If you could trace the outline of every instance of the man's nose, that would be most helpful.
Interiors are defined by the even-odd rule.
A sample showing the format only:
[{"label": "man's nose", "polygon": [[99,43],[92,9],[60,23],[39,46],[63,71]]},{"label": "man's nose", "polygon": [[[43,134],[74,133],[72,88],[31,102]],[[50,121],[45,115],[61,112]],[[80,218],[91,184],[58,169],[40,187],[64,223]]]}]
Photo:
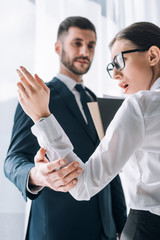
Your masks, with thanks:
[{"label": "man's nose", "polygon": [[83,56],[89,56],[89,50],[87,45],[83,45],[80,50],[80,54]]}]

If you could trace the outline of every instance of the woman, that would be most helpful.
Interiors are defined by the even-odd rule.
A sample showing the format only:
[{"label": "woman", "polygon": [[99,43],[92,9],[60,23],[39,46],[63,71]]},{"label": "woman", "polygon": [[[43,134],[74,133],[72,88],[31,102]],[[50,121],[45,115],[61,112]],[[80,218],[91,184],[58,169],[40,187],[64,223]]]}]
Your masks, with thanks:
[{"label": "woman", "polygon": [[[106,132],[105,136],[96,150],[87,162],[83,164],[72,151],[72,146],[69,140],[63,131],[49,111],[48,105],[49,93],[48,89],[36,74],[35,79],[23,68],[18,72],[22,81],[18,83],[19,93],[19,99],[22,106],[26,112],[36,123],[32,130],[37,137],[41,145],[46,148],[50,158],[52,158],[52,151],[56,151],[60,158],[64,158],[68,161],[77,160],[84,170],[79,179],[77,185],[69,192],[78,200],[87,200],[99,191],[115,177],[118,172],[122,169],[127,178],[130,211],[126,225],[121,236],[121,240],[148,240],[159,239],[160,233],[160,167],[160,98],[160,28],[152,23],[146,22],[138,22],[120,31],[111,42],[110,46],[112,59],[112,63],[108,64],[107,69],[110,76],[119,81],[119,86],[123,89],[125,94],[131,95],[124,102],[111,123]],[[42,121],[36,122],[43,117],[47,117]],[[43,100],[43,105],[38,103]]]}]

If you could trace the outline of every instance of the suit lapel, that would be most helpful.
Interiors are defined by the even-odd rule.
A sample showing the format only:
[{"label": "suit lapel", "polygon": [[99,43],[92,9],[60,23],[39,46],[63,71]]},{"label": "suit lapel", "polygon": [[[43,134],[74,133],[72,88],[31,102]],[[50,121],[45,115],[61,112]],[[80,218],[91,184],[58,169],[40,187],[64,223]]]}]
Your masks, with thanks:
[{"label": "suit lapel", "polygon": [[68,109],[71,113],[81,125],[90,137],[93,140],[90,134],[86,123],[81,112],[75,99],[74,95],[67,87],[63,82],[56,78],[55,77],[52,81],[54,86],[54,88],[62,97],[62,99],[64,103]]}]

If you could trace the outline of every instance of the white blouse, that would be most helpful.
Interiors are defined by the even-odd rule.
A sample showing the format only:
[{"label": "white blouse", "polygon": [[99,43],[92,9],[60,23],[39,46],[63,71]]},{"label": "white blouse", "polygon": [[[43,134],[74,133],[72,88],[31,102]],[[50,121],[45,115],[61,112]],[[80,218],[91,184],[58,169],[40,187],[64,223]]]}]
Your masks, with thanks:
[{"label": "white blouse", "polygon": [[39,144],[47,150],[48,157],[52,161],[59,158],[65,158],[67,162],[78,161],[83,169],[83,173],[78,178],[78,183],[70,192],[73,197],[78,200],[88,200],[107,185],[121,170],[123,167],[123,174],[125,174],[127,179],[126,183],[128,191],[129,201],[129,207],[133,209],[148,210],[155,214],[160,215],[160,77],[149,91],[141,91],[127,98],[123,103],[109,126],[103,139],[93,154],[85,164],[74,154],[72,144],[56,120],[53,115],[51,115],[43,120],[36,123],[32,128],[33,134],[38,138]]}]

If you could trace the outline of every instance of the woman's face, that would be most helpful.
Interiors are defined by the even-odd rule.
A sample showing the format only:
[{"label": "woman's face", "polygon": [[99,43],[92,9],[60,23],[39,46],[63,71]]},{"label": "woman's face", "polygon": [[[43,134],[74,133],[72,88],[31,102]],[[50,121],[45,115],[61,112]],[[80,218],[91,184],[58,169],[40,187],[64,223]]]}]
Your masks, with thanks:
[{"label": "woman's face", "polygon": [[[113,77],[114,79],[119,80],[119,86],[124,89],[124,94],[133,94],[141,90],[149,90],[152,84],[154,73],[153,75],[153,70],[151,66],[150,65],[149,60],[148,51],[144,51],[140,52],[136,51],[138,52],[134,52],[123,54],[124,59],[125,63],[125,67],[120,71],[118,71],[114,66]],[[131,42],[127,40],[117,40],[113,45],[111,50],[111,54],[112,60],[113,62],[114,57],[121,52],[131,50],[137,49],[137,47]]]}]

